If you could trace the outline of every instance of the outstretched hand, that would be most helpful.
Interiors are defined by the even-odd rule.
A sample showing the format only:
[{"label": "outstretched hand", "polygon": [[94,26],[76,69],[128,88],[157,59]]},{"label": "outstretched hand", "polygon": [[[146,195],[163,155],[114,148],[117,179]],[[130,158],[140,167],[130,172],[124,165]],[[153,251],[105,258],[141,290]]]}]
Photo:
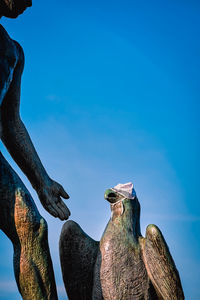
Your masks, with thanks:
[{"label": "outstretched hand", "polygon": [[61,219],[62,220],[67,220],[70,215],[70,211],[62,200],[61,197],[66,198],[64,199],[69,199],[69,195],[68,195],[60,184],[52,180],[50,180],[50,182],[38,191],[38,195],[43,206],[50,214]]}]

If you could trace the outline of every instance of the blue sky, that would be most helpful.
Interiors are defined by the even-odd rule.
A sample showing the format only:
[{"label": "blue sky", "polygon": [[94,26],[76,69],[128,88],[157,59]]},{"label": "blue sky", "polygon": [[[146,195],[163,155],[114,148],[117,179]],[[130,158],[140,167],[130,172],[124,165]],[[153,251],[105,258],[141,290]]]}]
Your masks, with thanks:
[{"label": "blue sky", "polygon": [[[67,202],[72,213],[71,219],[77,221],[87,233],[95,239],[99,240],[110,216],[109,204],[103,199],[104,190],[119,183],[133,181],[142,208],[141,219],[141,228],[144,236],[147,224],[154,223],[162,230],[180,273],[186,299],[195,300],[200,298],[199,286],[200,282],[199,276],[200,262],[199,254],[200,246],[199,161],[199,120],[200,104],[199,100],[200,34],[200,5],[198,1],[79,1],[59,1],[59,5],[53,0],[33,1],[33,6],[17,19],[1,21],[11,36],[23,45],[26,61],[22,84],[21,115],[42,161],[51,177],[63,184],[72,198]],[[45,212],[30,185],[1,144],[0,148],[2,152],[29,188],[41,213],[46,219],[49,225],[49,239],[60,299],[66,299],[61,276],[58,253],[58,241],[62,223]],[[19,299],[12,270],[12,244],[1,232],[0,255],[0,299]]]}]

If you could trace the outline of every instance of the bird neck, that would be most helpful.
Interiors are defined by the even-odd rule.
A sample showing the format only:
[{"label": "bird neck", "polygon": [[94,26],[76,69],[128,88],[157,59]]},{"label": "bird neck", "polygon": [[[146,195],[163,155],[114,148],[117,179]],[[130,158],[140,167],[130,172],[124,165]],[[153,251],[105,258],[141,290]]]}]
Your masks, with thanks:
[{"label": "bird neck", "polygon": [[138,241],[138,237],[141,236],[140,225],[140,212],[139,205],[138,207],[134,201],[135,200],[126,199],[124,200],[119,202],[114,205],[113,207],[113,204],[111,208],[112,210],[112,214],[110,222],[111,222],[114,227],[118,230],[123,233],[127,233],[129,235],[127,236],[132,236],[134,241],[137,243]]}]

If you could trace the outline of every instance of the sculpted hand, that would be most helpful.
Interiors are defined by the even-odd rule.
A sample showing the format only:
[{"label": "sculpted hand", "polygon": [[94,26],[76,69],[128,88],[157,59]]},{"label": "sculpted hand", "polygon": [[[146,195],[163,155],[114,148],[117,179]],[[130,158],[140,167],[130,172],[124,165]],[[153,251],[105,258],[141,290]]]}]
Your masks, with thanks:
[{"label": "sculpted hand", "polygon": [[62,200],[61,197],[62,197],[68,200],[69,196],[60,184],[52,180],[50,180],[47,184],[38,191],[38,195],[43,206],[50,214],[61,219],[62,220],[66,220],[70,216],[70,212],[69,210]]}]

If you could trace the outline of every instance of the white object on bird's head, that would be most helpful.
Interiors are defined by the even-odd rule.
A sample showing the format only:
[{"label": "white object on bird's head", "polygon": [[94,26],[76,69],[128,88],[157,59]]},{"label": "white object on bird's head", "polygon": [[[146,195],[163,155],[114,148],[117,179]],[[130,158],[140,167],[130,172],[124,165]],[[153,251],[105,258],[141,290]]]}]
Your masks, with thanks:
[{"label": "white object on bird's head", "polygon": [[110,189],[118,193],[126,198],[130,199],[134,199],[136,197],[136,193],[133,187],[133,183],[129,182],[124,184],[119,184],[117,185],[113,188]]}]

